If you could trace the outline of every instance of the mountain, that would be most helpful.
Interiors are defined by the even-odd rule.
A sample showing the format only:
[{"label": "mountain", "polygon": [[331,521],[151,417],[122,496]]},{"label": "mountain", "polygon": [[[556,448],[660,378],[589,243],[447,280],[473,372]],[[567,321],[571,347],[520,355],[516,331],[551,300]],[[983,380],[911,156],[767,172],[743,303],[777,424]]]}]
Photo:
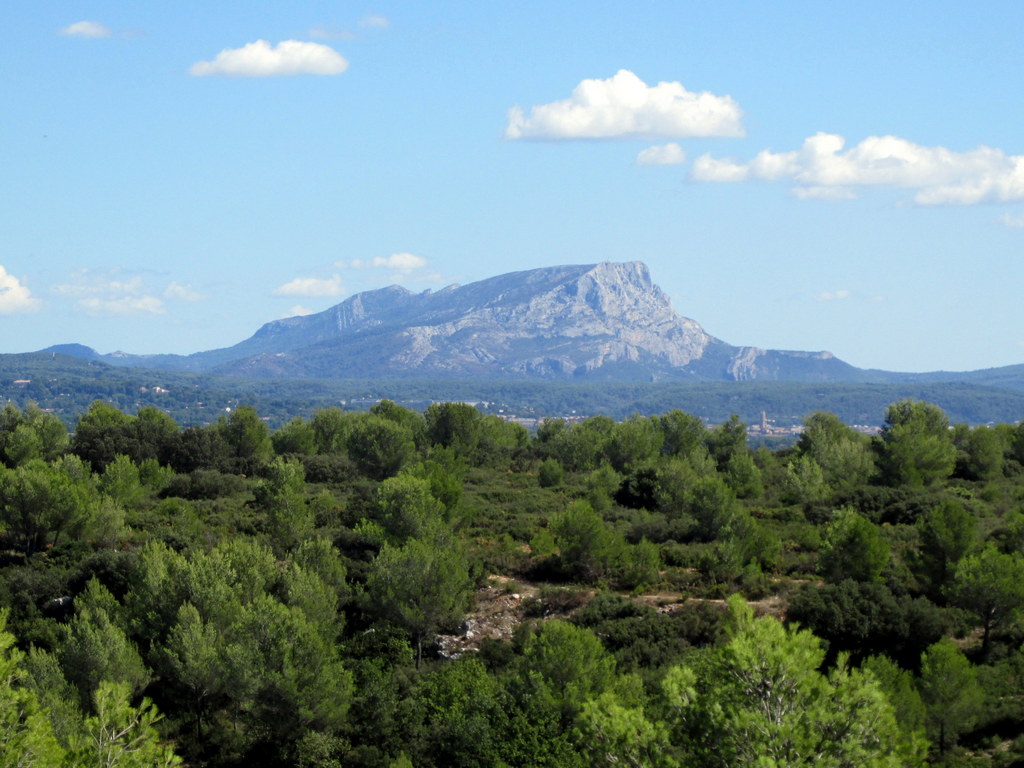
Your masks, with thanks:
[{"label": "mountain", "polygon": [[[785,351],[733,346],[706,333],[698,323],[675,312],[667,295],[651,280],[647,267],[641,262],[559,266],[505,274],[465,285],[415,293],[396,285],[355,295],[320,313],[269,322],[248,339],[230,347],[187,355],[99,355],[90,348],[69,344],[43,350],[121,366],[263,378],[267,377],[396,379],[401,378],[495,379],[603,381],[755,381],[844,382],[960,381],[973,374],[902,374],[858,369],[825,352]],[[1003,368],[976,374],[971,383],[983,384]],[[1004,376],[1020,378],[1015,371]]]},{"label": "mountain", "polygon": [[49,350],[125,366],[263,377],[407,377],[617,380],[621,381],[708,380],[860,381],[862,372],[825,352],[795,352],[732,346],[706,333],[697,322],[676,314],[667,295],[652,282],[646,266],[638,262],[551,267],[507,274],[465,285],[415,293],[398,286],[360,293],[321,313],[270,322],[236,346],[188,355],[98,355],[89,348],[66,344]]}]

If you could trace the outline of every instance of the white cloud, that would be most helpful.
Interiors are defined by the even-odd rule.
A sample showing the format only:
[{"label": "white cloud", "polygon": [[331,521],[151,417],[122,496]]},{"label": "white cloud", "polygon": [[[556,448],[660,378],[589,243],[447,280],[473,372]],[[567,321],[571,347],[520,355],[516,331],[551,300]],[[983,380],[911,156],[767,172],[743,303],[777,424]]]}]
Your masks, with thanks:
[{"label": "white cloud", "polygon": [[39,308],[40,301],[32,296],[29,288],[21,283],[18,278],[8,273],[4,267],[0,265],[0,314],[14,314],[33,311]]},{"label": "white cloud", "polygon": [[843,289],[832,292],[828,291],[821,292],[816,296],[816,300],[824,302],[825,301],[830,301],[843,300],[851,297],[852,293],[848,290]]},{"label": "white cloud", "polygon": [[348,69],[348,61],[331,47],[319,43],[287,40],[273,47],[267,40],[258,40],[237,49],[223,49],[213,61],[201,61],[193,64],[189,71],[194,76],[268,77],[306,74],[327,75],[339,75]]},{"label": "white cloud", "polygon": [[411,253],[403,252],[384,257],[376,257],[367,260],[357,259],[347,262],[338,262],[337,266],[341,268],[353,268],[357,269],[374,268],[383,268],[392,270],[402,275],[406,275],[416,270],[426,267],[428,263],[426,259]]},{"label": "white cloud", "polygon": [[1000,221],[1006,226],[1014,228],[1024,228],[1024,213],[1015,215],[1007,213],[1001,216]]},{"label": "white cloud", "polygon": [[82,297],[102,294],[106,295],[129,294],[138,293],[142,288],[142,279],[137,276],[131,277],[126,280],[114,279],[103,273],[96,273],[82,268],[73,274],[71,283],[56,285],[51,289],[55,294],[73,297]]},{"label": "white cloud", "polygon": [[110,29],[101,23],[93,21],[80,21],[71,24],[59,30],[59,34],[66,36],[92,38],[103,38],[110,37],[112,33]]},{"label": "white cloud", "polygon": [[314,310],[308,308],[302,305],[294,305],[287,313],[281,316],[284,318],[295,317],[302,316],[306,316],[314,314]]},{"label": "white cloud", "polygon": [[142,278],[138,276],[132,276],[122,279],[119,270],[109,273],[80,269],[72,275],[71,282],[53,286],[50,290],[56,295],[77,298],[76,306],[85,313],[92,315],[118,315],[164,314],[165,310],[163,300],[157,296],[146,293]]},{"label": "white cloud", "polygon": [[678,143],[671,142],[666,144],[653,146],[641,151],[637,156],[636,161],[637,165],[676,165],[684,163],[686,159],[686,154]]},{"label": "white cloud", "polygon": [[374,28],[386,28],[390,27],[390,22],[388,18],[381,15],[369,15],[360,20],[359,24],[363,27]]},{"label": "white cloud", "polygon": [[189,284],[181,284],[173,281],[164,289],[164,298],[189,302],[196,302],[209,298],[197,292]]},{"label": "white cloud", "polygon": [[428,261],[424,258],[410,253],[404,252],[391,255],[387,257],[375,257],[373,260],[373,267],[383,267],[395,270],[403,273],[408,273],[426,266]]},{"label": "white cloud", "polygon": [[342,295],[345,289],[340,275],[335,275],[325,279],[308,277],[302,278],[296,278],[272,291],[273,295],[282,296],[317,297],[330,297]]},{"label": "white cloud", "polygon": [[123,296],[115,298],[85,297],[78,302],[78,306],[88,314],[105,316],[116,315],[164,314],[165,310],[162,300],[157,297],[149,295],[140,295],[136,296]]},{"label": "white cloud", "polygon": [[965,152],[956,152],[940,146],[927,147],[893,136],[869,137],[844,152],[845,138],[835,134],[819,133],[806,139],[799,150],[780,153],[764,150],[747,164],[703,155],[694,162],[691,174],[696,181],[736,182],[755,179],[770,181],[787,179],[797,184],[793,193],[802,198],[846,198],[854,196],[854,187],[891,187],[917,190],[913,200],[922,205],[949,204],[969,205],[985,202],[1005,202],[1024,199],[1024,156],[1008,156],[1000,150],[984,146]]},{"label": "white cloud", "polygon": [[680,82],[662,82],[650,87],[631,71],[622,69],[609,79],[586,79],[579,84],[568,99],[532,107],[527,115],[518,105],[509,110],[505,136],[509,139],[574,139],[739,136],[744,134],[741,122],[742,113],[736,101],[729,96],[718,96],[708,92],[690,93]]},{"label": "white cloud", "polygon": [[698,181],[731,182],[746,181],[750,176],[749,169],[730,160],[717,160],[708,155],[704,155],[695,160],[691,169],[691,177]]}]

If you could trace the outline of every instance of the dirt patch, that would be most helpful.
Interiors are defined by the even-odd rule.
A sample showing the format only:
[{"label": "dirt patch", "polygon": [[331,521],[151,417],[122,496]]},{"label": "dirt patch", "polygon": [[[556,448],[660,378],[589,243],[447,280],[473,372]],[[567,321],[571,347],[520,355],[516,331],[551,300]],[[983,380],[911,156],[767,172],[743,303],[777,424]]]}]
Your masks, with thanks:
[{"label": "dirt patch", "polygon": [[[464,654],[478,651],[482,639],[509,640],[519,624],[528,619],[528,609],[532,610],[531,617],[537,617],[536,602],[541,596],[542,588],[548,586],[496,575],[489,577],[487,586],[476,590],[472,606],[458,634],[437,636],[438,654],[444,658],[454,659]],[[623,594],[641,604],[651,606],[661,613],[673,613],[694,602],[710,603],[725,606],[725,600],[687,597],[677,592],[660,592],[635,596]],[[549,593],[550,601],[546,599],[542,618],[564,618],[594,597],[595,591],[571,589],[571,600]],[[771,615],[782,620],[786,605],[780,596],[775,595],[749,603],[757,615]]]},{"label": "dirt patch", "polygon": [[459,634],[438,636],[437,641],[443,658],[457,658],[465,652],[477,652],[484,637],[499,640],[510,640],[514,630],[525,618],[524,602],[537,597],[540,591],[539,586],[514,580],[501,576],[491,576],[487,586],[477,590],[474,596],[473,607],[467,615]]},{"label": "dirt patch", "polygon": [[[596,592],[592,589],[541,584],[495,575],[488,578],[488,585],[475,591],[472,609],[467,613],[459,634],[437,636],[437,643],[440,657],[454,659],[465,653],[478,651],[482,639],[510,640],[517,626],[529,619],[565,618],[592,599]],[[544,600],[539,607],[538,600]]]}]

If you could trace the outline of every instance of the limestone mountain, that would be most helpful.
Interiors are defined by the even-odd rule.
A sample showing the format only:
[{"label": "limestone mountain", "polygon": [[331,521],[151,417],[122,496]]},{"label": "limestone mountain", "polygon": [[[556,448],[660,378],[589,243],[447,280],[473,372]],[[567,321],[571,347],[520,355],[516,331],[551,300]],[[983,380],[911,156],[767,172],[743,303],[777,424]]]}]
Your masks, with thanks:
[{"label": "limestone mountain", "polygon": [[154,368],[203,371],[261,377],[361,378],[366,377],[448,377],[625,380],[742,380],[863,381],[867,373],[840,361],[828,352],[796,352],[732,346],[706,333],[698,323],[675,312],[667,295],[652,281],[644,263],[632,262],[550,267],[501,275],[466,285],[416,293],[397,286],[358,294],[320,313],[270,322],[236,346],[188,355],[100,355],[107,363]]}]

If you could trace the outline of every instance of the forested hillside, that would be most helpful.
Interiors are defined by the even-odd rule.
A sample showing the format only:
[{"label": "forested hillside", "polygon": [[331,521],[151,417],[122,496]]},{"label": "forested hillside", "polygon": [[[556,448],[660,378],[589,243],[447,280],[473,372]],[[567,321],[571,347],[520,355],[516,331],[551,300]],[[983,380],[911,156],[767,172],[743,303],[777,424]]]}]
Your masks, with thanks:
[{"label": "forested hillside", "polygon": [[212,424],[184,426],[152,405],[130,412],[96,401],[69,430],[58,416],[33,405],[6,405],[0,420],[0,766],[437,766],[783,766],[1024,765],[1024,425],[952,426],[942,408],[909,398],[883,408],[883,433],[870,439],[825,410],[809,416],[797,445],[781,451],[751,450],[741,418],[731,417],[713,427],[681,409],[625,419],[546,420],[536,434],[463,403],[433,403],[420,412],[384,399],[363,412],[326,407],[272,429],[253,406],[235,407]]}]

